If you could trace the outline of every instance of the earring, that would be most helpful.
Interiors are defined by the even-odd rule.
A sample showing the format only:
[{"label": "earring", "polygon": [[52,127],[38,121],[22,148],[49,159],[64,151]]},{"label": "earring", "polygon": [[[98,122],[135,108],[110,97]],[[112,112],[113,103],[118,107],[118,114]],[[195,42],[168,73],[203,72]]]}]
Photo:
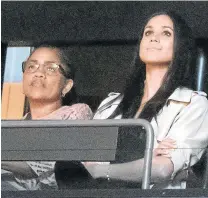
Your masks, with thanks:
[{"label": "earring", "polygon": [[65,93],[62,93],[62,97],[65,97]]}]

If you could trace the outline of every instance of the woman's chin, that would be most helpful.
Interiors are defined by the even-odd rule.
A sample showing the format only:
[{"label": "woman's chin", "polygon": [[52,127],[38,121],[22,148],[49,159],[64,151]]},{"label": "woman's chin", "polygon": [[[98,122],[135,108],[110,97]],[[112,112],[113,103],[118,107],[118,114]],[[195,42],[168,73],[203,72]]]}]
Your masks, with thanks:
[{"label": "woman's chin", "polygon": [[38,101],[36,102],[40,101],[44,101],[47,100],[47,96],[43,96],[43,94],[35,94],[28,96],[28,99],[31,101]]}]

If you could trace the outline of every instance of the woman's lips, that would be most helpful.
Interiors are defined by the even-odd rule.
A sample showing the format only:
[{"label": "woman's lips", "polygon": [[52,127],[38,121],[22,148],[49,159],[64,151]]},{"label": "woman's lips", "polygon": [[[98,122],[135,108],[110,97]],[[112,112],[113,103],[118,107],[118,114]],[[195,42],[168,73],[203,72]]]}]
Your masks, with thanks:
[{"label": "woman's lips", "polygon": [[31,86],[36,87],[45,87],[45,84],[41,81],[43,80],[35,80],[31,82]]},{"label": "woman's lips", "polygon": [[151,47],[149,48],[146,49],[148,50],[161,50],[161,48]]}]

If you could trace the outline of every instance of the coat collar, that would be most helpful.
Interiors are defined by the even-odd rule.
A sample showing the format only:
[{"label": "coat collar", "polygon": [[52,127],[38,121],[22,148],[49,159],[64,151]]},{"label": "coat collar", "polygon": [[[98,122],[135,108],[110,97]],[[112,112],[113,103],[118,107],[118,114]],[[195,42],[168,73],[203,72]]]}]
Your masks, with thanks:
[{"label": "coat collar", "polygon": [[198,94],[206,97],[207,95],[206,93],[199,91],[194,91],[190,89],[183,87],[185,88],[178,88],[172,93],[168,99],[168,100],[172,100],[176,101],[189,103],[190,102],[193,95],[194,94]]}]

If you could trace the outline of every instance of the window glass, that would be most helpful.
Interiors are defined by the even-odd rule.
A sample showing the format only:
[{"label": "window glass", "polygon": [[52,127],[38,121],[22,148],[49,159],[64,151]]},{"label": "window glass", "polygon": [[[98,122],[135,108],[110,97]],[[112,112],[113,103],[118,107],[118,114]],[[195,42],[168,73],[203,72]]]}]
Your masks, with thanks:
[{"label": "window glass", "polygon": [[31,47],[8,47],[7,49],[5,65],[4,79],[2,97],[2,119],[21,119],[23,116],[25,97],[23,93],[22,86],[22,62],[28,57],[30,53]]}]

